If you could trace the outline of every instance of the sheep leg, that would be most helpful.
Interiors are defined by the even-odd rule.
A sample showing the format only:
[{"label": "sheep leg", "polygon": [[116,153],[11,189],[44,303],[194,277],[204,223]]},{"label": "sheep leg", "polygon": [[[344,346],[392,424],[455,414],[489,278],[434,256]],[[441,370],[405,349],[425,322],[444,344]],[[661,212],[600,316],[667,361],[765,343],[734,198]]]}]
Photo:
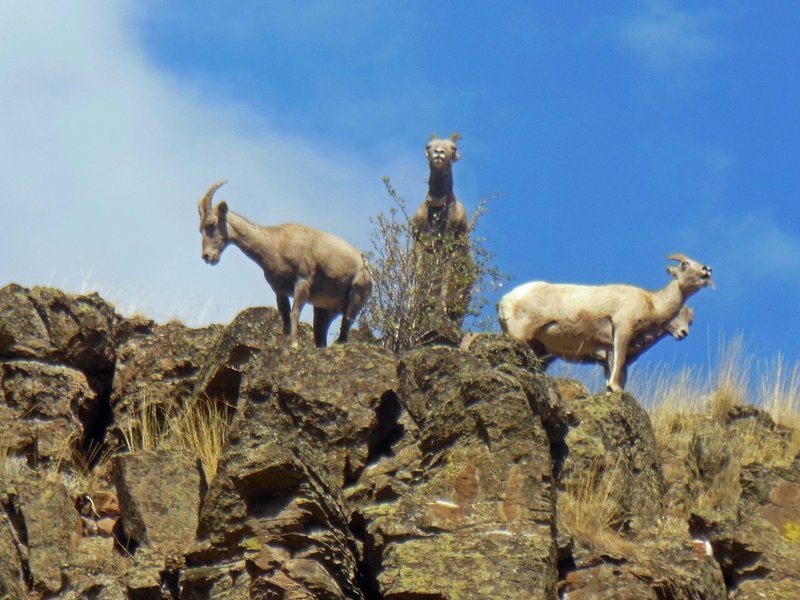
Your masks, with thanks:
[{"label": "sheep leg", "polygon": [[366,301],[369,294],[369,288],[365,289],[362,285],[355,284],[348,292],[343,306],[341,326],[339,335],[337,339],[337,343],[344,343],[347,341],[352,324]]},{"label": "sheep leg", "polygon": [[624,365],[621,370],[620,373],[619,379],[620,387],[624,389],[625,386],[627,381],[627,365]]},{"label": "sheep leg", "polygon": [[556,358],[548,352],[544,345],[534,339],[533,341],[529,342],[529,346],[538,360],[539,360],[545,371]]},{"label": "sheep leg", "polygon": [[613,392],[619,392],[623,391],[624,381],[621,382],[626,361],[627,355],[627,351],[631,337],[629,333],[625,332],[615,331],[613,337],[613,348],[608,354],[607,360],[610,371],[610,375],[607,382],[607,390]]},{"label": "sheep leg", "polygon": [[299,280],[295,285],[294,289],[293,300],[290,317],[290,324],[289,343],[291,347],[298,347],[298,340],[297,338],[299,326],[299,317],[302,309],[308,300],[310,293],[311,283],[307,280]]},{"label": "sheep leg", "polygon": [[283,334],[286,339],[290,337],[291,309],[289,297],[284,295],[277,295],[277,307],[283,323]]},{"label": "sheep leg", "polygon": [[327,346],[327,336],[329,327],[334,315],[333,311],[324,308],[314,307],[314,315],[313,319],[314,337],[315,344],[317,348],[323,348]]}]

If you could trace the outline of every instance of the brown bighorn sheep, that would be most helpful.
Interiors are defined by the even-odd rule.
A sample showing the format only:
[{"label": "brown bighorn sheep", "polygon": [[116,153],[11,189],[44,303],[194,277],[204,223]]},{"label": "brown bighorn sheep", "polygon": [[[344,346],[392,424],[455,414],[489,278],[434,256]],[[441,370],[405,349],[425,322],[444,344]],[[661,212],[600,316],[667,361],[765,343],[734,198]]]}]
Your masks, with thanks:
[{"label": "brown bighorn sheep", "polygon": [[[675,279],[659,291],[650,291],[628,285],[614,285],[594,286],[532,282],[519,286],[501,298],[497,306],[498,314],[503,330],[512,337],[525,341],[541,356],[551,355],[573,362],[604,356],[607,370],[606,386],[609,391],[622,391],[624,384],[624,372],[633,340],[659,335],[678,314],[686,299],[704,287],[714,285],[711,275],[711,269],[681,254],[674,254],[667,259],[678,261],[679,265],[667,267],[667,272]],[[639,354],[648,348],[644,343]]]},{"label": "brown bighorn sheep", "polygon": [[462,138],[459,133],[453,133],[449,139],[440,139],[433,133],[426,146],[425,155],[429,163],[430,173],[428,182],[429,188],[425,201],[418,207],[412,218],[412,224],[417,232],[433,232],[441,234],[448,232],[466,235],[468,227],[467,213],[462,203],[456,199],[453,190],[453,179],[452,164],[462,158],[455,143]]},{"label": "brown bighorn sheep", "polygon": [[445,313],[459,327],[463,321],[470,301],[474,267],[468,241],[468,218],[463,204],[457,200],[453,191],[453,176],[452,165],[461,158],[456,142],[462,138],[457,132],[448,139],[439,139],[435,133],[430,138],[425,149],[430,171],[427,196],[411,218],[417,250],[432,252],[449,252],[447,260],[450,265],[440,276],[442,281],[437,281],[433,293]]},{"label": "brown bighorn sheep", "polygon": [[[256,225],[230,210],[224,200],[212,207],[213,194],[227,181],[223,180],[212,185],[199,204],[202,257],[207,264],[216,265],[225,247],[231,242],[262,268],[267,282],[276,294],[277,306],[283,321],[283,332],[291,346],[297,346],[298,319],[305,302],[310,302],[314,308],[313,327],[316,347],[327,346],[327,331],[335,315],[342,314],[341,327],[337,342],[345,342],[352,323],[371,292],[372,280],[361,252],[340,238],[300,224],[286,224],[270,227]],[[290,309],[289,297],[294,298]]]}]

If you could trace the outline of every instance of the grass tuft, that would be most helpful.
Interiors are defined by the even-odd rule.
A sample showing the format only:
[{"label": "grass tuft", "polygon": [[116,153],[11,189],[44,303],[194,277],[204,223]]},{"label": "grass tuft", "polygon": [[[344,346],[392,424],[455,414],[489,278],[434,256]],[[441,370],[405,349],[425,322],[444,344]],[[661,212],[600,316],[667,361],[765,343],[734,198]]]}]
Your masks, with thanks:
[{"label": "grass tuft", "polygon": [[204,470],[207,482],[211,482],[216,475],[218,464],[227,440],[231,416],[229,409],[210,400],[197,400],[181,409],[154,399],[145,401],[123,432],[125,446],[130,452],[168,450],[184,450],[194,455],[200,460]]},{"label": "grass tuft", "polygon": [[560,516],[565,527],[581,545],[598,551],[617,555],[628,556],[634,549],[633,544],[622,537],[619,532],[630,517],[622,501],[625,490],[621,484],[618,462],[611,471],[606,471],[601,460],[597,460],[585,471],[578,474],[566,484],[564,493],[559,501]]}]

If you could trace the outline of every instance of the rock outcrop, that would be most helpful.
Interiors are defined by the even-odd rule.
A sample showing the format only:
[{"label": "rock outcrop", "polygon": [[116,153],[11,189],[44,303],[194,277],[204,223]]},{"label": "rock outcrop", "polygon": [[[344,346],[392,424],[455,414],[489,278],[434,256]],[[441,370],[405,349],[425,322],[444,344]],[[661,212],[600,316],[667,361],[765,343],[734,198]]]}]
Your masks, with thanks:
[{"label": "rock outcrop", "polygon": [[[784,469],[749,463],[742,468],[736,495],[726,510],[699,510],[694,502],[715,459],[702,429],[682,446],[659,450],[648,415],[630,394],[591,395],[577,383],[550,380],[525,346],[500,335],[477,334],[466,347],[428,346],[398,356],[365,341],[316,350],[305,326],[298,349],[284,347],[278,312],[263,308],[245,310],[229,325],[197,329],[121,317],[101,298],[10,285],[0,292],[0,598],[288,598],[341,599],[570,598],[800,598],[800,458]],[[205,456],[171,445],[128,448],[136,428],[157,427],[200,406],[220,408],[213,418],[225,420],[225,442],[212,469]],[[749,418],[780,447],[787,434],[756,409],[741,409],[726,426],[741,427]],[[162,441],[179,434],[159,428]]]}]

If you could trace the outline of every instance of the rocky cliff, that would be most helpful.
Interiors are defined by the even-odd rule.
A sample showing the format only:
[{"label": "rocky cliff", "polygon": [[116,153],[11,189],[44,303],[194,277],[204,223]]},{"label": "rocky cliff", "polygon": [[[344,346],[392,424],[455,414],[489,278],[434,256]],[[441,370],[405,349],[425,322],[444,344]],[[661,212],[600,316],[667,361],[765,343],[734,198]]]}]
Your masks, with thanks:
[{"label": "rocky cliff", "polygon": [[[681,447],[658,448],[648,413],[628,394],[590,395],[579,383],[549,379],[525,347],[499,335],[479,334],[466,349],[430,345],[399,356],[363,341],[316,351],[306,330],[299,350],[283,348],[277,312],[264,308],[244,310],[230,325],[198,329],[121,317],[99,296],[68,296],[56,290],[8,285],[0,295],[0,598],[359,598],[368,599],[543,598],[800,598],[800,457],[786,467],[743,464],[734,494],[725,508],[700,510],[693,501],[700,487],[713,487],[711,461],[719,459],[702,427]],[[225,420],[225,436],[212,459],[171,443],[149,448],[135,443],[150,426],[210,406],[215,419]],[[780,446],[788,434],[755,408],[735,407],[722,425],[731,431],[749,422]]]}]

